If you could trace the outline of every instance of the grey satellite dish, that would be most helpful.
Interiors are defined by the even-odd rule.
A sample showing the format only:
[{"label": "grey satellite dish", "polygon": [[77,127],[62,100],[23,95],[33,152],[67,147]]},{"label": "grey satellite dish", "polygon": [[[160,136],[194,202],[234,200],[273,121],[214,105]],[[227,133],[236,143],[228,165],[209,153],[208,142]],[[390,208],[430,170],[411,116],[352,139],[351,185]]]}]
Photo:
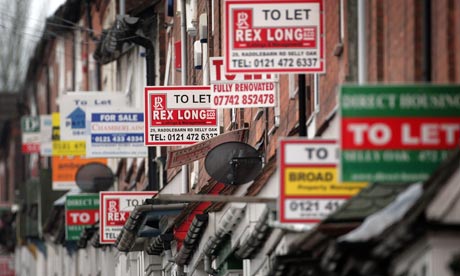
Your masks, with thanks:
[{"label": "grey satellite dish", "polygon": [[76,184],[82,191],[87,192],[97,192],[107,190],[113,184],[114,180],[114,175],[111,169],[104,164],[95,162],[83,165],[79,168],[76,174]]},{"label": "grey satellite dish", "polygon": [[245,143],[239,142],[225,142],[211,149],[208,153],[205,159],[205,169],[212,178],[224,184],[239,185],[247,183],[255,179],[259,175],[262,170],[262,158],[255,148]]}]

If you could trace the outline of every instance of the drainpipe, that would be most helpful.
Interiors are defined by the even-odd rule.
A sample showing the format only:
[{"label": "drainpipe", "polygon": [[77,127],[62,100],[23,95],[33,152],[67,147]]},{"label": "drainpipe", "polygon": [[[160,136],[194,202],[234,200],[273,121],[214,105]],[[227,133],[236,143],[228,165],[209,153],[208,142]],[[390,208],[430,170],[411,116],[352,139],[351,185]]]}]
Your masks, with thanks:
[{"label": "drainpipe", "polygon": [[366,17],[366,0],[358,0],[358,83],[363,84],[367,82],[367,37],[366,26],[367,22]]},{"label": "drainpipe", "polygon": [[120,16],[124,16],[125,14],[125,0],[119,0],[119,14]]},{"label": "drainpipe", "polygon": [[[128,41],[141,46],[145,48],[146,52],[146,81],[148,86],[152,86],[155,85],[155,77],[154,70],[155,66],[154,53],[154,48],[153,44],[150,39],[141,36],[133,35]],[[153,147],[148,147],[148,168],[149,185],[148,190],[158,191],[160,186],[157,177],[158,174],[157,169],[157,163],[155,159],[156,155],[155,148]]]},{"label": "drainpipe", "polygon": [[424,0],[423,5],[423,62],[422,66],[423,74],[423,80],[426,82],[431,82],[432,80],[431,73],[432,69],[431,48],[431,0]]},{"label": "drainpipe", "polygon": [[299,136],[304,137],[308,136],[307,135],[306,122],[306,78],[305,74],[300,74],[298,77],[298,84],[299,88],[298,95],[299,106],[298,104],[299,112]]},{"label": "drainpipe", "polygon": [[[91,8],[91,0],[86,0],[86,15],[88,24],[88,28],[91,30],[88,33],[91,39],[96,42],[98,41],[98,38],[94,35],[92,23]],[[102,89],[101,72],[101,66],[99,62],[96,62],[96,69],[95,67],[96,73],[96,89],[99,91],[103,90]],[[88,54],[87,60],[88,66],[87,64],[88,71],[88,75],[89,73],[89,52]],[[89,43],[88,46],[89,48]]]},{"label": "drainpipe", "polygon": [[[181,44],[182,42],[181,49],[181,64],[182,68],[181,75],[181,85],[183,86],[187,85],[187,33],[186,26],[187,22],[186,17],[186,0],[180,0],[181,8]],[[182,165],[181,175],[182,185],[181,194],[186,194],[189,192],[188,165]]]}]

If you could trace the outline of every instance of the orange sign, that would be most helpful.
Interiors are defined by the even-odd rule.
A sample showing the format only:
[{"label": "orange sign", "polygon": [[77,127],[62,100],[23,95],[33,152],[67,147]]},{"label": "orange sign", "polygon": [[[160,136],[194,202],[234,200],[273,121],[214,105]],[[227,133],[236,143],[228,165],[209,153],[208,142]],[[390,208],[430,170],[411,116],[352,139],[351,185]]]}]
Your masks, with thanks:
[{"label": "orange sign", "polygon": [[84,165],[90,163],[101,163],[107,165],[107,158],[91,158],[69,157],[61,157],[53,156],[52,159],[52,186],[53,190],[68,190],[76,186],[75,176],[79,168]]}]

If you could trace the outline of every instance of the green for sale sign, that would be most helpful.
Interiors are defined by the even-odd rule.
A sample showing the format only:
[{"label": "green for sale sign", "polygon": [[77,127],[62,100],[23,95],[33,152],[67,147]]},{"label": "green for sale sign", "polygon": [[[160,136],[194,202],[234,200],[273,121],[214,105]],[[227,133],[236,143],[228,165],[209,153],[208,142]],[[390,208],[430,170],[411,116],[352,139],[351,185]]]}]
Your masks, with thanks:
[{"label": "green for sale sign", "polygon": [[340,172],[342,181],[388,182],[409,182],[426,180],[436,168],[454,149],[460,145],[460,85],[435,85],[422,84],[418,85],[350,86],[342,86],[340,96],[341,130],[341,167]]},{"label": "green for sale sign", "polygon": [[90,226],[96,223],[99,219],[99,194],[80,194],[76,195],[67,195],[65,205],[66,231],[66,240],[79,240],[81,234],[85,227]]}]

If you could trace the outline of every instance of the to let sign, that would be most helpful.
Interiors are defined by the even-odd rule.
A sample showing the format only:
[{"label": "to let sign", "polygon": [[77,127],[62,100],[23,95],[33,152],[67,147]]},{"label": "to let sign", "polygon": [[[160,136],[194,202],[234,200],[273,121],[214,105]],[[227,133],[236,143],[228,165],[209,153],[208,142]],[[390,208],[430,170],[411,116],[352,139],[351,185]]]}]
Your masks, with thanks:
[{"label": "to let sign", "polygon": [[302,0],[268,1],[255,0],[251,1],[241,0],[226,0],[225,5],[225,60],[227,72],[243,73],[248,72],[295,73],[320,73],[325,71],[324,48],[323,7],[323,0]]},{"label": "to let sign", "polygon": [[341,175],[343,181],[402,182],[425,181],[436,168],[460,143],[460,85],[406,85],[390,86],[342,86],[340,99],[341,123]]},{"label": "to let sign", "polygon": [[338,175],[338,144],[336,140],[308,139],[300,139],[284,139],[280,140],[280,152],[279,161],[281,170],[280,177],[281,188],[279,204],[280,216],[279,220],[283,223],[300,223],[312,226],[319,222],[343,204],[349,198],[357,193],[368,184],[359,182],[340,183]]},{"label": "to let sign", "polygon": [[80,194],[78,195],[67,195],[65,204],[66,232],[66,240],[79,240],[82,232],[84,228],[92,225],[99,221],[99,194]]},{"label": "to let sign", "polygon": [[275,74],[228,74],[225,70],[223,57],[211,57],[210,62],[211,101],[213,108],[241,108],[264,107],[274,107],[276,103],[276,89]]},{"label": "to let sign", "polygon": [[145,145],[175,146],[182,145],[189,145],[212,138],[219,134],[217,115],[216,109],[211,108],[211,95],[209,86],[172,86],[168,87],[145,87]]},{"label": "to let sign", "polygon": [[115,243],[118,235],[122,229],[130,214],[137,205],[142,205],[145,200],[154,196],[157,192],[99,192],[100,202],[100,243],[109,244]]}]

